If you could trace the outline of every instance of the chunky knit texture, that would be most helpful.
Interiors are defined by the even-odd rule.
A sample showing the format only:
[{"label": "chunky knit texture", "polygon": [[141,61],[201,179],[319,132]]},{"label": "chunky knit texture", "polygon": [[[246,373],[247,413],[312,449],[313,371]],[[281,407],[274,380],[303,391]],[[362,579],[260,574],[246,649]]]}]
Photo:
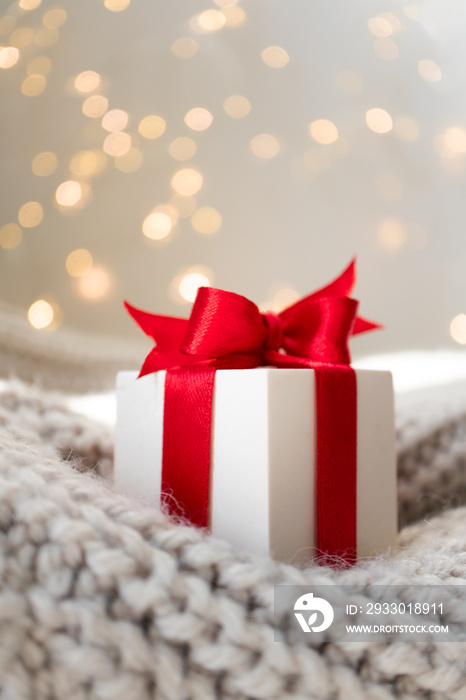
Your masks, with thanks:
[{"label": "chunky knit texture", "polygon": [[411,523],[400,532],[397,548],[376,560],[364,561],[348,571],[311,565],[304,570],[245,554],[186,525],[169,521],[162,513],[114,493],[105,478],[111,474],[113,437],[111,431],[67,410],[62,396],[9,380],[0,395],[0,700],[164,700],[251,699],[386,700],[390,698],[442,700],[466,699],[466,645],[441,643],[343,644],[331,640],[324,645],[287,642],[273,642],[273,587],[275,583],[365,585],[368,599],[375,597],[370,584],[456,584],[453,614],[442,621],[457,629],[466,626],[466,509],[458,506],[465,501],[466,427],[466,386],[440,387],[400,398],[398,405],[399,476],[402,524]]}]

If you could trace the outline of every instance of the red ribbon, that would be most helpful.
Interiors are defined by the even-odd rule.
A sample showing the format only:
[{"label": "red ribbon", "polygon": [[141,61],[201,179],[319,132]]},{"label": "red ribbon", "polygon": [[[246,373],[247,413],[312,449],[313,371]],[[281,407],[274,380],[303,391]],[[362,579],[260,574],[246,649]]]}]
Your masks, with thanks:
[{"label": "red ribbon", "polygon": [[256,305],[245,297],[218,289],[203,287],[199,288],[189,320],[147,313],[125,303],[127,310],[142,329],[156,344],[145,360],[139,376],[166,369],[162,471],[162,490],[170,511],[188,517],[196,526],[207,527],[209,522],[210,447],[214,378],[216,369],[236,369],[266,366],[315,369],[316,379],[317,447],[316,473],[317,495],[317,547],[322,553],[341,556],[352,562],[356,552],[357,399],[356,378],[350,363],[348,340],[350,336],[381,327],[357,315],[358,301],[349,297],[355,283],[355,260],[332,283],[300,300],[280,313],[261,313]]}]

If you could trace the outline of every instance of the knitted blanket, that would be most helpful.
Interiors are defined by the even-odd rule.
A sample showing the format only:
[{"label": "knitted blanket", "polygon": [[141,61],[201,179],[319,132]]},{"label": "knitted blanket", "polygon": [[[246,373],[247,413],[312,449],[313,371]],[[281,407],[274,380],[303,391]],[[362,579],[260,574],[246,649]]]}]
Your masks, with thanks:
[{"label": "knitted blanket", "polygon": [[111,430],[69,410],[63,396],[16,380],[5,381],[0,394],[0,700],[124,700],[287,699],[310,698],[322,700],[355,699],[387,700],[391,698],[445,700],[466,698],[466,644],[460,643],[411,642],[383,643],[341,643],[331,637],[324,645],[312,642],[273,641],[273,588],[275,584],[363,584],[369,601],[373,596],[372,584],[418,585],[435,583],[455,585],[454,614],[442,621],[466,630],[466,498],[466,383],[415,391],[399,399],[397,411],[400,517],[401,530],[396,548],[377,559],[363,561],[351,569],[338,570],[311,564],[303,569],[246,554],[187,525],[171,522],[163,513],[114,493],[110,484],[113,438]]}]

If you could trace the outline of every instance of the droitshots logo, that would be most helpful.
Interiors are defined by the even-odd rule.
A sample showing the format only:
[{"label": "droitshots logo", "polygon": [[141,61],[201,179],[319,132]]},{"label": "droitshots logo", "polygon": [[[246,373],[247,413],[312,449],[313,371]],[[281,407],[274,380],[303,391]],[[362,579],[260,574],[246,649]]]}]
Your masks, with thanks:
[{"label": "droitshots logo", "polygon": [[[323,598],[315,597],[313,593],[306,593],[298,598],[294,605],[295,616],[302,630],[307,633],[324,631],[330,627],[334,619],[334,612],[333,608],[329,602]],[[315,625],[321,615],[322,619],[319,624]],[[302,613],[307,613],[307,620],[304,614]]]}]

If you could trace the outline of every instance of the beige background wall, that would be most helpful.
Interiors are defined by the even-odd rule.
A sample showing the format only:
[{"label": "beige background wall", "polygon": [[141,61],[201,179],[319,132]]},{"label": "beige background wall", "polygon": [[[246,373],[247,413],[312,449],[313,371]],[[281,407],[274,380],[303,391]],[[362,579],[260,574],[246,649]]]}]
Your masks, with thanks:
[{"label": "beige background wall", "polygon": [[[20,0],[20,4],[1,3],[0,45],[13,48],[0,52],[1,130],[0,297],[26,314],[32,303],[43,298],[56,314],[48,329],[58,325],[127,336],[138,333],[122,310],[122,298],[149,310],[187,316],[190,304],[181,297],[178,284],[187,274],[202,273],[214,284],[276,307],[330,280],[357,254],[361,312],[386,324],[387,331],[354,341],[354,355],[385,350],[456,345],[449,328],[453,318],[466,312],[465,237],[466,69],[465,50],[466,7],[455,0],[407,3],[390,0],[243,0],[235,4],[202,0],[105,0],[56,1]],[[44,304],[31,313],[31,322],[41,325],[52,316]],[[186,115],[193,108],[204,108],[196,125],[208,127],[197,131]],[[460,316],[452,333],[466,341],[466,330]]]}]

